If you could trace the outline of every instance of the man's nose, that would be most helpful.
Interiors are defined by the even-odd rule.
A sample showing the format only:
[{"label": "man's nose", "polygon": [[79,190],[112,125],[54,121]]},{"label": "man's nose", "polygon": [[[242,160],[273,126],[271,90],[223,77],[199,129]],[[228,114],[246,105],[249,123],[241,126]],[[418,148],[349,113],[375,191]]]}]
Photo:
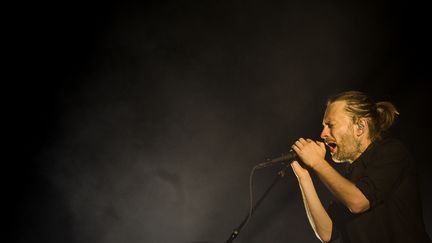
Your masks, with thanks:
[{"label": "man's nose", "polygon": [[325,125],[320,135],[321,138],[324,139],[328,137],[329,137],[329,133],[327,125],[326,127]]}]

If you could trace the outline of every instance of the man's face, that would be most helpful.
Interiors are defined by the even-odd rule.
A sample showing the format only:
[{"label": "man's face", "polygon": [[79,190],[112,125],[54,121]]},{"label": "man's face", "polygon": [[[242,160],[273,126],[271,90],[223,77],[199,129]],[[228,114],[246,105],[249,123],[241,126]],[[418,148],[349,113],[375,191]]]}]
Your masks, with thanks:
[{"label": "man's face", "polygon": [[360,156],[361,152],[360,147],[360,141],[356,137],[354,131],[354,127],[352,119],[349,115],[345,110],[346,101],[337,101],[327,106],[325,114],[323,120],[323,129],[321,133],[321,137],[329,148],[332,158],[336,162],[353,162],[356,158]]}]

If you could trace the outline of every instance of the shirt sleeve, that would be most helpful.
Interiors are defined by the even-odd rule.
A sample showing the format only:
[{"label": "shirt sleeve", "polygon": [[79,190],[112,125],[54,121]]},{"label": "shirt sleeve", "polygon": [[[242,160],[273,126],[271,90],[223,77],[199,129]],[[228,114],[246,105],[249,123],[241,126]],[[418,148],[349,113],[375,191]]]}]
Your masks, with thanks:
[{"label": "shirt sleeve", "polygon": [[409,161],[409,154],[403,144],[396,140],[392,140],[382,144],[377,148],[375,150],[370,156],[363,161],[365,169],[363,174],[354,182],[356,185],[362,192],[369,201],[371,209],[378,204],[386,200],[391,193],[396,187],[401,179],[404,170],[407,166],[407,161]]}]

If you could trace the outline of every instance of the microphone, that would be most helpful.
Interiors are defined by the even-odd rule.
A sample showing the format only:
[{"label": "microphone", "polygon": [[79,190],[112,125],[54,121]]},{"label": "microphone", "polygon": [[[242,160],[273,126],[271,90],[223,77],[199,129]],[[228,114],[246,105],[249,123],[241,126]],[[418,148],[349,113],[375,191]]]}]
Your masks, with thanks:
[{"label": "microphone", "polygon": [[290,163],[295,160],[298,160],[299,158],[296,153],[292,150],[287,154],[271,159],[269,159],[265,162],[261,163],[256,166],[257,169],[263,168],[274,165],[279,164],[284,164],[284,162],[288,162]]}]

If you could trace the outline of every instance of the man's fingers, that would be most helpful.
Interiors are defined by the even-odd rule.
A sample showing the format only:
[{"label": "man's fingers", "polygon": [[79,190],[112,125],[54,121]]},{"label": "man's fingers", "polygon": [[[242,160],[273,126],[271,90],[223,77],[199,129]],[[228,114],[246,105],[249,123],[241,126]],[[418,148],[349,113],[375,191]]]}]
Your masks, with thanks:
[{"label": "man's fingers", "polygon": [[320,141],[317,141],[317,143],[320,147],[325,149],[325,143]]},{"label": "man's fingers", "polygon": [[291,148],[293,149],[291,150],[294,150],[297,154],[299,151],[299,149],[297,145],[295,144],[293,144]]},{"label": "man's fingers", "polygon": [[296,172],[301,167],[297,160],[295,160],[291,162],[291,166]]},{"label": "man's fingers", "polygon": [[298,140],[293,144],[296,146],[298,147],[296,148],[302,148],[304,146],[301,140],[302,138]]}]

